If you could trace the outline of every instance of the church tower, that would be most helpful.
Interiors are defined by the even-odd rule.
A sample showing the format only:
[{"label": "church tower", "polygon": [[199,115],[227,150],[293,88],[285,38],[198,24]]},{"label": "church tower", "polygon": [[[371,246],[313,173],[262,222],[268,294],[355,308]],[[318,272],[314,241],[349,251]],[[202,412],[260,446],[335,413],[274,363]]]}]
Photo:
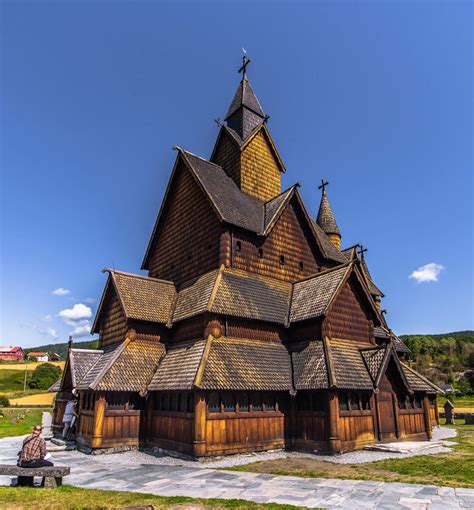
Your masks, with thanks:
[{"label": "church tower", "polygon": [[266,125],[269,117],[265,113],[246,75],[246,68],[251,61],[244,55],[242,67],[238,70],[242,74],[242,78],[234,95],[218,137],[211,157],[211,161],[221,166],[243,192],[264,202],[271,200],[281,193],[281,184],[280,173],[285,171],[284,165],[271,137]]},{"label": "church tower", "polygon": [[341,249],[341,234],[335,219],[334,214],[330,205],[325,188],[329,183],[323,179],[322,183],[319,187],[322,191],[321,201],[317,218],[317,223],[328,237],[333,245],[339,250]]}]

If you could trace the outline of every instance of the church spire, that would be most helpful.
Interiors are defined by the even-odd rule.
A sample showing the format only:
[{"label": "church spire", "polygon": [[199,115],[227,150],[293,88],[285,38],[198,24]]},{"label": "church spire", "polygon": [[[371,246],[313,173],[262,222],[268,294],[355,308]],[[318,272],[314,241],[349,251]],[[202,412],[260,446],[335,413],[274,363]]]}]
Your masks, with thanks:
[{"label": "church spire", "polygon": [[327,235],[334,246],[340,251],[341,235],[335,219],[334,214],[328,200],[325,188],[329,183],[322,178],[321,185],[317,188],[322,190],[321,200],[318,214],[316,222]]},{"label": "church spire", "polygon": [[252,131],[259,125],[266,121],[267,117],[264,112],[246,76],[246,69],[251,60],[245,54],[243,57],[243,63],[239,71],[242,75],[242,79],[235,94],[228,111],[225,120],[229,128],[233,129],[244,141]]}]

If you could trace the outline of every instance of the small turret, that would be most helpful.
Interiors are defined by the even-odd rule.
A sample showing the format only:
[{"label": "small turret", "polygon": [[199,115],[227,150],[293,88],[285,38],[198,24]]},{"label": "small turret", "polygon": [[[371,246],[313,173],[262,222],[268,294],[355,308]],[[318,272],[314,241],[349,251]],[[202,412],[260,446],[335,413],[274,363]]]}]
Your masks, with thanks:
[{"label": "small turret", "polygon": [[325,188],[329,183],[323,179],[321,185],[317,188],[322,190],[322,195],[318,214],[316,222],[326,234],[334,246],[339,250],[341,246],[341,235],[338,227],[326,193]]}]

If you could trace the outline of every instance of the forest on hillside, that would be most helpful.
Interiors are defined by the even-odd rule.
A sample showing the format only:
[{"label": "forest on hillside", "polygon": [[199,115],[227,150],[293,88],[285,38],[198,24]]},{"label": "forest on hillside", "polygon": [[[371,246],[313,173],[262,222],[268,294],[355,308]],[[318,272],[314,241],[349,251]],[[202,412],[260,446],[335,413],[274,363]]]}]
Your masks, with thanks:
[{"label": "forest on hillside", "polygon": [[[42,345],[24,349],[25,354],[31,351],[36,351],[52,353],[56,353],[60,355],[62,360],[66,359],[68,348],[68,342],[63,343],[51,344]],[[74,348],[87,349],[98,349],[98,340],[90,340],[88,341],[78,342],[74,342],[73,345]]]},{"label": "forest on hillside", "polygon": [[443,334],[425,335],[405,335],[399,336],[410,349],[414,367],[437,384],[446,383],[452,384],[459,394],[474,394],[474,331],[470,330]]}]

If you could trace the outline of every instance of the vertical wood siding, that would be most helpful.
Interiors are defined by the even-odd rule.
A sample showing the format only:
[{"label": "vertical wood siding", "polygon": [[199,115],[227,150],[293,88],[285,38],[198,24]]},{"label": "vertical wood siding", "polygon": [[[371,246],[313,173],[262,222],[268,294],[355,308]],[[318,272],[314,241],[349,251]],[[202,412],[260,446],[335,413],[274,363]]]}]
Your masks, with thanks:
[{"label": "vertical wood siding", "polygon": [[192,448],[194,437],[194,413],[187,413],[165,412],[153,411],[148,431],[148,443],[158,446],[164,449],[177,451],[182,453],[193,454]]},{"label": "vertical wood siding", "polygon": [[[241,231],[234,232],[232,249],[233,261],[233,267],[255,273],[276,278],[285,281],[292,281],[316,273],[318,269],[315,253],[311,247],[309,238],[298,217],[295,203],[290,203],[282,214],[267,238],[260,241],[254,236],[249,235]],[[241,250],[237,251],[237,242],[240,242]],[[263,256],[259,257],[259,249],[263,249]],[[280,261],[282,255],[285,262]],[[303,267],[299,266],[302,262]]]},{"label": "vertical wood siding", "polygon": [[124,410],[117,410],[115,411],[106,411],[103,428],[103,437],[102,442],[103,446],[132,445],[139,445],[140,411]]},{"label": "vertical wood siding", "polygon": [[328,329],[328,335],[334,338],[338,338],[363,342],[374,343],[374,334],[373,323],[365,312],[352,282],[348,281],[340,291],[332,307],[329,312],[326,322],[326,326]]},{"label": "vertical wood siding", "polygon": [[339,437],[342,443],[353,443],[353,447],[357,448],[357,447],[372,441],[375,439],[374,419],[372,411],[341,411],[338,425],[339,429]]},{"label": "vertical wood siding", "polygon": [[149,267],[149,276],[173,281],[178,285],[185,281],[218,267],[219,259],[219,243],[222,226],[211,206],[191,175],[181,161],[178,168],[174,187],[158,238],[152,250]]},{"label": "vertical wood siding", "polygon": [[100,323],[99,348],[124,339],[127,329],[127,321],[117,296],[114,290],[110,290],[106,305],[104,308],[103,317]]}]

